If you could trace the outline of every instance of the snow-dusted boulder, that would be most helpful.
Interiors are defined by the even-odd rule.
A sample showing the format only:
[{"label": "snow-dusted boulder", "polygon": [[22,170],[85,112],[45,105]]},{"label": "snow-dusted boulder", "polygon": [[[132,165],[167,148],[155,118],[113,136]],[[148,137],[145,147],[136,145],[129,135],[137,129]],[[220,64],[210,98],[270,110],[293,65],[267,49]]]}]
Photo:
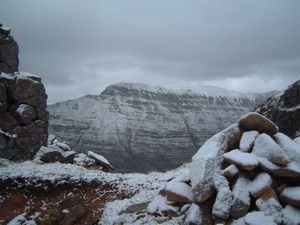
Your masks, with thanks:
[{"label": "snow-dusted boulder", "polygon": [[57,149],[55,149],[47,147],[42,146],[36,154],[34,160],[37,162],[51,163],[55,162],[59,162],[63,163],[65,160],[64,156],[63,156],[62,152]]},{"label": "snow-dusted boulder", "polygon": [[178,213],[178,208],[170,205],[168,204],[167,199],[160,195],[158,195],[153,201],[148,204],[147,211],[148,212],[151,214],[165,215],[170,211],[176,214]]},{"label": "snow-dusted boulder", "polygon": [[214,188],[213,179],[214,175],[220,173],[221,166],[222,162],[222,155],[228,150],[239,143],[241,133],[237,124],[234,124],[229,127],[221,132],[215,135],[207,141],[204,144],[192,158],[191,173],[191,182],[193,193],[193,201],[200,203],[206,201],[214,192]]},{"label": "snow-dusted boulder", "polygon": [[283,223],[286,225],[299,225],[300,223],[300,208],[295,207],[288,205],[283,209]]},{"label": "snow-dusted boulder", "polygon": [[227,167],[221,171],[221,174],[227,178],[231,178],[235,177],[238,173],[239,172],[238,168],[234,165],[231,165]]},{"label": "snow-dusted boulder", "polygon": [[250,187],[249,185],[251,195],[256,198],[260,196],[265,191],[269,188],[271,187],[272,183],[272,179],[270,175],[266,173],[262,173],[255,177],[255,179],[251,182]]},{"label": "snow-dusted boulder", "polygon": [[256,138],[253,149],[252,154],[256,154],[254,155],[265,158],[269,160],[274,163],[285,166],[287,165],[289,161],[287,155],[283,150],[269,135],[265,134],[261,134]]},{"label": "snow-dusted boulder", "polygon": [[57,142],[54,144],[64,151],[71,151],[71,148],[64,142],[60,143],[62,142]]},{"label": "snow-dusted boulder", "polygon": [[258,209],[263,212],[266,216],[270,216],[273,217],[273,221],[278,224],[281,224],[283,218],[282,211],[282,207],[278,200],[277,196],[273,188],[269,188],[257,199],[255,203],[257,208]]},{"label": "snow-dusted boulder", "polygon": [[186,215],[184,222],[184,225],[209,225],[213,224],[212,221],[212,219],[208,209],[204,206],[198,207],[200,206],[194,203],[193,203],[187,212]]},{"label": "snow-dusted boulder", "polygon": [[248,213],[244,218],[245,225],[276,225],[276,223],[274,223],[273,218],[271,216],[267,216],[262,212],[256,211],[254,212]]},{"label": "snow-dusted boulder", "polygon": [[190,186],[183,182],[171,181],[166,185],[165,192],[166,198],[170,201],[174,202],[187,203],[192,203],[193,199],[192,190]]},{"label": "snow-dusted boulder", "polygon": [[287,187],[281,192],[280,196],[280,200],[283,202],[293,206],[300,206],[300,186],[298,187]]},{"label": "snow-dusted boulder", "polygon": [[223,188],[231,189],[230,188],[228,180],[222,175],[220,174],[215,174],[214,178],[213,176],[214,186],[217,191],[218,191]]},{"label": "snow-dusted boulder", "polygon": [[91,158],[95,160],[96,164],[98,164],[104,168],[106,170],[112,170],[114,169],[108,160],[104,157],[91,151],[88,151],[87,155]]},{"label": "snow-dusted boulder", "polygon": [[234,198],[233,201],[233,205],[231,210],[231,214],[233,218],[239,218],[247,214],[248,211],[250,207],[250,196],[248,188],[249,188],[250,180],[244,176],[239,176],[239,177],[233,187],[233,190],[232,190]]},{"label": "snow-dusted boulder", "polygon": [[39,163],[41,162],[48,163],[58,162],[63,163],[73,163],[73,160],[76,154],[76,152],[74,151],[68,151],[66,152],[62,150],[56,146],[54,145],[50,145],[52,146],[46,147],[42,146],[36,154],[33,160]]},{"label": "snow-dusted boulder", "polygon": [[300,144],[297,143],[291,139],[287,136],[282,133],[277,133],[279,134],[274,135],[274,137],[277,142],[282,149],[283,149],[287,156],[290,162],[290,165],[293,167],[298,167],[300,170]]},{"label": "snow-dusted boulder", "polygon": [[258,157],[259,164],[261,168],[272,175],[282,177],[292,177],[299,178],[300,176],[300,168],[296,165],[292,163],[289,163],[287,167],[285,167],[279,166],[271,162],[267,159]]},{"label": "snow-dusted boulder", "polygon": [[249,153],[245,153],[240,151],[241,150],[236,149],[224,154],[223,156],[224,156],[225,161],[235,164],[235,165],[244,170],[251,170],[257,167],[259,163],[256,157],[253,155]]},{"label": "snow-dusted boulder", "polygon": [[239,121],[239,125],[242,129],[246,131],[255,130],[261,133],[265,133],[271,135],[273,135],[277,133],[278,131],[278,127],[270,120],[260,114],[253,112],[252,112],[241,117]]},{"label": "snow-dusted boulder", "polygon": [[96,164],[95,160],[89,157],[86,154],[82,153],[78,153],[80,154],[76,154],[73,161],[73,164],[84,167],[88,167],[95,166]]},{"label": "snow-dusted boulder", "polygon": [[214,205],[213,204],[212,215],[215,217],[222,220],[227,220],[230,216],[231,211],[233,204],[233,194],[230,190],[229,188],[220,188],[218,191]]},{"label": "snow-dusted boulder", "polygon": [[259,132],[254,130],[253,131],[249,131],[243,132],[239,146],[239,149],[243,152],[249,152],[253,146],[254,144],[255,139],[256,139],[259,134]]},{"label": "snow-dusted boulder", "polygon": [[215,174],[214,179],[213,177],[214,182],[214,186],[217,191],[218,192],[213,206],[212,215],[219,219],[227,220],[229,218],[233,201],[233,194],[230,189],[229,183],[225,177],[219,174]]}]

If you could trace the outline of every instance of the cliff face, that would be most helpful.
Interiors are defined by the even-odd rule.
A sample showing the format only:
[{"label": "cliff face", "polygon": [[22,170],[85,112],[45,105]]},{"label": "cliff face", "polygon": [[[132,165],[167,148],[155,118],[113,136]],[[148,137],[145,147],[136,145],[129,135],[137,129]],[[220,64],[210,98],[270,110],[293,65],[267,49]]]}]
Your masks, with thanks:
[{"label": "cliff face", "polygon": [[300,135],[300,79],[298,81],[291,85],[282,93],[275,96],[271,97],[264,102],[257,110],[260,113],[264,115],[276,123],[280,130],[282,132],[289,136],[289,137],[294,138]]},{"label": "cliff face", "polygon": [[31,159],[33,155],[37,152],[42,145],[47,145],[48,129],[48,113],[46,110],[46,103],[47,97],[41,78],[27,73],[16,73],[18,70],[18,45],[9,34],[10,32],[9,28],[0,27],[0,158],[5,158],[13,160],[22,160]]},{"label": "cliff face", "polygon": [[138,84],[126,83],[120,83],[106,88],[100,96],[89,95],[75,100],[58,103],[48,106],[50,115],[49,126],[49,133],[54,134],[59,138],[66,141],[72,149],[81,152],[93,151],[104,155],[114,166],[119,171],[127,172],[137,171],[142,172],[154,170],[164,170],[173,168],[189,160],[207,138],[236,121],[241,115],[251,111],[266,98],[266,95],[252,94],[243,94],[212,87],[201,87],[195,90],[175,90]]},{"label": "cliff face", "polygon": [[0,71],[2,72],[9,73],[13,73],[18,71],[19,60],[18,57],[19,48],[17,43],[10,34],[10,29],[0,24]]}]

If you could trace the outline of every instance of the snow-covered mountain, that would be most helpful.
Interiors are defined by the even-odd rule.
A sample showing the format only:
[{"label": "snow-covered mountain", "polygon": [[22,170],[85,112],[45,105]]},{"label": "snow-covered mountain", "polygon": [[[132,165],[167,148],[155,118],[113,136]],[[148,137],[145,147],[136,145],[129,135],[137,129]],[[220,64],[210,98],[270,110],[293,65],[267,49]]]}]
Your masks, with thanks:
[{"label": "snow-covered mountain", "polygon": [[66,141],[73,150],[80,152],[94,151],[106,157],[118,171],[129,172],[142,172],[154,170],[164,170],[174,168],[191,159],[191,157],[208,138],[231,124],[244,114],[253,110],[273,93],[253,94],[239,93],[225,89],[207,86],[203,86],[191,89],[175,89],[132,83],[119,83],[107,87],[100,95],[89,95],[73,100],[62,102],[47,106],[50,114],[49,127],[49,133],[54,134],[60,139]]}]

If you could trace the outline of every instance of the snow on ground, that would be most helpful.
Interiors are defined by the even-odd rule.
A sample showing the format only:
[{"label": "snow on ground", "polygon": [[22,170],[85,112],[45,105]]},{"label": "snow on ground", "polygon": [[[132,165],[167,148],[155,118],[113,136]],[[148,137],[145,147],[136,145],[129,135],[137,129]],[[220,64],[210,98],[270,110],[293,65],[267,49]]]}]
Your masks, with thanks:
[{"label": "snow on ground", "polygon": [[21,214],[17,216],[6,225],[36,225],[36,222],[33,220],[38,217],[39,213],[36,213],[30,216],[28,216],[24,213],[25,214]]},{"label": "snow on ground", "polygon": [[[139,174],[135,173],[127,174],[111,173],[95,170],[89,170],[79,166],[70,164],[51,163],[47,164],[39,164],[31,161],[27,161],[22,163],[16,163],[0,165],[0,180],[13,180],[19,178],[26,180],[31,183],[42,181],[60,184],[74,182],[89,182],[96,181],[111,185],[126,193],[138,193],[129,199],[119,200],[108,203],[105,208],[103,214],[100,224],[115,224],[121,221],[125,224],[157,224],[156,218],[146,214],[144,218],[140,218],[136,221],[136,215],[132,214],[125,214],[119,213],[129,206],[135,204],[149,202],[153,200],[158,194],[159,190],[167,184],[167,182],[176,177],[185,176],[187,164],[174,170],[163,173],[154,172],[147,174]],[[180,216],[167,221],[167,224],[177,224],[184,219]]]},{"label": "snow on ground", "polygon": [[41,180],[55,183],[78,182],[90,182],[95,181],[109,183],[117,185],[122,190],[138,191],[142,189],[155,189],[160,188],[169,180],[180,175],[182,173],[184,166],[174,170],[164,173],[155,172],[147,174],[141,174],[133,173],[129,174],[109,173],[97,170],[89,170],[79,166],[70,164],[52,163],[44,164],[40,164],[30,161],[26,161],[22,163],[13,163],[9,165],[0,167],[0,180],[14,179],[18,178],[29,179],[37,182]]},{"label": "snow on ground", "polygon": [[277,225],[273,222],[273,218],[270,216],[265,216],[263,212],[250,212],[252,213],[248,213],[244,219],[245,223],[248,225],[262,225],[260,224],[269,225]]}]

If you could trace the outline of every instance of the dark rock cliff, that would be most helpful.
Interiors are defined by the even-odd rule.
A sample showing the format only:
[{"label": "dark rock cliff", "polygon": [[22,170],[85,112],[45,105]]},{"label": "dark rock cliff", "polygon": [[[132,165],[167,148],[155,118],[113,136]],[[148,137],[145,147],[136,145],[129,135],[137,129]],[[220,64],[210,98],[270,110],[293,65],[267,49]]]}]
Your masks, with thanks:
[{"label": "dark rock cliff", "polygon": [[282,132],[289,136],[289,137],[294,138],[300,135],[300,79],[287,88],[284,92],[275,96],[271,97],[264,102],[257,110],[260,113],[264,115],[276,123],[280,130]]},{"label": "dark rock cliff", "polygon": [[10,32],[9,28],[1,28],[0,30],[0,112],[0,158],[5,158],[13,160],[24,160],[32,158],[42,145],[47,145],[48,129],[48,113],[46,110],[46,105],[47,97],[41,78],[27,73],[18,72],[18,45],[9,34]]}]

